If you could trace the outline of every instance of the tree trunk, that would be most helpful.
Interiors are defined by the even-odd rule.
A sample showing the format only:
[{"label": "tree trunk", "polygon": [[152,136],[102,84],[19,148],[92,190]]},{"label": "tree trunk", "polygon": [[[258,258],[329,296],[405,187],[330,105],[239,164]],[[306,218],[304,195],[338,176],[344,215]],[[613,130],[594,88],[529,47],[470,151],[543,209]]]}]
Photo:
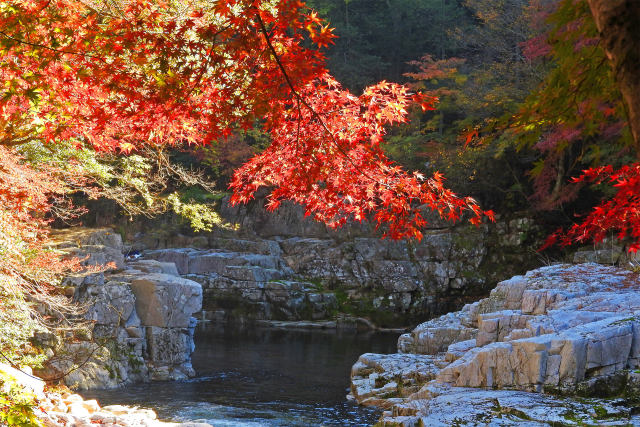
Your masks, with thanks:
[{"label": "tree trunk", "polygon": [[640,156],[640,0],[587,0],[599,31],[605,52],[613,68],[616,80],[626,105],[630,128],[636,147]]}]

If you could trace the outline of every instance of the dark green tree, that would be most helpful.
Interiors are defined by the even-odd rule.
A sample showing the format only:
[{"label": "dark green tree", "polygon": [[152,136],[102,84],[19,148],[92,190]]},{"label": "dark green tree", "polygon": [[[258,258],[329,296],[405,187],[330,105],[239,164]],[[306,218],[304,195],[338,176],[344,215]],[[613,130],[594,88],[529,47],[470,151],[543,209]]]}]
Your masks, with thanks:
[{"label": "dark green tree", "polygon": [[329,68],[347,87],[357,90],[372,82],[382,79],[397,81],[406,80],[402,75],[412,69],[407,63],[429,53],[438,58],[455,56],[460,52],[459,45],[448,33],[455,26],[465,29],[473,23],[472,17],[458,0],[312,0],[307,3],[314,8],[336,28],[336,34],[340,37],[328,51]]}]

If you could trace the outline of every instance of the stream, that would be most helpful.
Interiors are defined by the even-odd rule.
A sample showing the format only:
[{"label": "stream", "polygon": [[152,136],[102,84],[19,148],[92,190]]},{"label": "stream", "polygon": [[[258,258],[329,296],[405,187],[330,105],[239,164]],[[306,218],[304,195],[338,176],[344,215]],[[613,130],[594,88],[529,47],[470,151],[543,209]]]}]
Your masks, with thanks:
[{"label": "stream", "polygon": [[198,377],[187,381],[142,384],[114,390],[97,390],[81,393],[86,398],[95,398],[103,405],[117,404],[136,405],[154,409],[161,420],[172,421],[197,420],[210,423],[214,426],[369,426],[375,423],[381,414],[378,410],[360,407],[346,400],[350,370],[360,354],[368,352],[381,353],[395,353],[398,334],[388,333],[358,333],[350,331],[320,330],[287,330],[272,328],[246,328],[215,324],[200,324],[195,335],[196,349],[191,358]]}]

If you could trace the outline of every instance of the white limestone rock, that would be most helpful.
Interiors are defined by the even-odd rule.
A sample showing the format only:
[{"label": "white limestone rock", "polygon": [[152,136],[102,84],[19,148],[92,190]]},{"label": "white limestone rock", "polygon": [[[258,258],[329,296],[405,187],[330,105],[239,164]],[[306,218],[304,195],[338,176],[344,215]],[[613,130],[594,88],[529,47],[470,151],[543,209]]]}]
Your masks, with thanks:
[{"label": "white limestone rock", "polygon": [[507,390],[486,390],[463,388],[452,388],[426,399],[416,400],[389,411],[381,420],[380,426],[392,425],[407,427],[416,427],[420,425],[434,427],[448,427],[453,425],[530,426],[569,425],[589,425],[608,426],[639,425],[640,418],[632,415],[629,408],[612,402],[605,402],[597,400],[586,400],[580,401],[552,397],[541,394]]},{"label": "white limestone rock", "polygon": [[[603,425],[618,425],[630,422],[630,416],[622,414],[620,423],[607,418],[606,422],[596,418],[582,402],[555,399],[538,393],[548,389],[567,393],[597,391],[614,395],[623,391],[621,387],[640,391],[634,370],[640,366],[640,279],[631,271],[594,264],[576,265],[556,265],[541,268],[499,283],[488,297],[461,310],[424,323],[399,338],[397,355],[363,355],[354,366],[352,373],[352,395],[358,402],[391,409],[383,418],[383,424],[395,422],[402,426],[425,425],[443,425],[478,422],[494,425],[543,425],[547,423],[563,423],[571,425],[581,422]],[[431,353],[437,362],[422,370],[435,377],[411,394],[396,393],[393,399],[386,400],[378,377],[396,380],[417,367],[408,365],[373,363],[367,361],[392,360],[400,356],[421,357],[420,353]],[[567,422],[563,417],[563,404],[577,414],[577,421]],[[609,401],[603,400],[593,403],[605,407]],[[455,411],[445,410],[451,405],[457,405]],[[547,413],[543,411],[545,404],[551,408]],[[496,389],[489,392],[478,388]],[[633,425],[640,425],[636,417]],[[462,405],[463,400],[472,404]]]},{"label": "white limestone rock", "polygon": [[[55,393],[47,393],[42,396],[39,408],[36,408],[36,414],[46,427],[89,427],[97,425],[127,427],[213,427],[209,424],[197,421],[180,423],[162,421],[157,419],[156,412],[150,409],[119,405],[100,407],[98,402],[94,400],[84,400],[80,395],[74,394],[63,397]],[[62,400],[70,404],[63,409],[59,407]]]},{"label": "white limestone rock", "polygon": [[7,377],[14,381],[28,391],[32,393],[37,397],[40,398],[44,396],[44,390],[45,382],[36,377],[34,377],[31,368],[27,367],[19,369],[14,368],[9,365],[0,362],[0,376]]},{"label": "white limestone rock", "polygon": [[387,399],[406,397],[419,390],[422,385],[435,378],[443,359],[430,355],[398,354],[384,355],[368,353],[360,356],[357,362],[353,365],[351,373],[352,382],[350,395],[363,405],[384,406],[389,406]]},{"label": "white limestone rock", "polygon": [[399,338],[398,345],[398,352],[403,353],[434,354],[446,351],[449,345],[460,341],[464,341],[475,338],[478,330],[464,326],[463,321],[467,320],[468,312],[458,312],[456,313],[450,313],[422,324],[417,327],[409,334],[404,334]]}]

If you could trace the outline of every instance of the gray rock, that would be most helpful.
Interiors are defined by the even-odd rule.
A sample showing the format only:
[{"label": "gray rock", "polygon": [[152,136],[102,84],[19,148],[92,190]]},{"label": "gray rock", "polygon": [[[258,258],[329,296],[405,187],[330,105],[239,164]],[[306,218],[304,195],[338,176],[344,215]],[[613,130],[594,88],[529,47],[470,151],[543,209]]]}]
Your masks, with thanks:
[{"label": "gray rock", "polygon": [[123,324],[132,316],[135,305],[135,297],[131,287],[128,283],[110,281],[103,285],[91,285],[87,286],[79,292],[78,301],[87,304],[88,308],[86,317],[99,325],[116,325]]},{"label": "gray rock", "polygon": [[160,273],[172,275],[179,276],[179,273],[175,264],[171,262],[161,262],[156,260],[150,259],[140,259],[135,261],[126,263],[128,267],[144,272],[149,273]]},{"label": "gray rock", "polygon": [[202,298],[202,286],[198,283],[187,279],[165,274],[153,273],[134,279],[131,283],[131,287],[136,298],[136,311],[143,326],[170,327],[168,328],[181,327],[185,328],[189,326],[189,320],[193,314],[201,310]]},{"label": "gray rock", "polygon": [[460,313],[451,313],[430,321],[424,323],[415,328],[410,334],[405,334],[400,337],[398,343],[398,352],[405,353],[434,354],[446,351],[449,346],[455,342],[464,341],[474,338],[477,333],[477,329],[465,327],[462,323],[462,319],[467,316],[465,312]]},{"label": "gray rock", "polygon": [[180,275],[189,274],[189,262],[190,254],[194,252],[194,250],[189,248],[183,248],[181,249],[168,249],[148,251],[144,253],[145,258],[157,260],[157,261],[174,263]]},{"label": "gray rock", "polygon": [[[193,336],[195,325],[193,315],[202,309],[202,287],[198,283],[179,277],[176,265],[170,259],[174,258],[188,270],[189,253],[193,250],[158,252],[158,256],[167,260],[141,259],[118,266],[129,268],[95,274],[76,274],[65,279],[64,283],[72,289],[75,299],[87,307],[86,316],[92,323],[91,336],[97,341],[46,340],[46,353],[50,359],[43,374],[52,377],[71,371],[65,378],[65,384],[82,389],[116,387],[135,381],[147,381],[153,378],[182,379],[195,375],[190,363],[190,356],[194,349]],[[110,258],[121,257],[122,243],[120,237],[106,230],[79,229],[57,233],[62,242],[57,245],[69,254],[91,254],[85,263],[100,264]]]},{"label": "gray rock", "polygon": [[351,372],[351,395],[361,404],[371,406],[390,407],[394,400],[388,400],[406,397],[419,390],[422,385],[435,378],[443,358],[429,355],[398,354],[384,355],[368,353],[362,355],[353,366]]},{"label": "gray rock", "polygon": [[164,366],[181,365],[189,360],[194,348],[192,337],[187,329],[170,329],[151,326],[145,328],[149,360],[156,366]]},{"label": "gray rock", "polygon": [[394,407],[392,411],[386,413],[381,420],[380,425],[394,425],[406,427],[412,427],[420,425],[438,427],[446,427],[454,425],[526,426],[573,425],[592,425],[607,426],[638,425],[639,419],[631,414],[631,410],[618,402],[610,402],[595,400],[576,401],[572,399],[551,397],[539,394],[505,390],[483,390],[463,388],[440,388],[432,387],[424,393],[430,395],[428,399],[419,399]]}]

